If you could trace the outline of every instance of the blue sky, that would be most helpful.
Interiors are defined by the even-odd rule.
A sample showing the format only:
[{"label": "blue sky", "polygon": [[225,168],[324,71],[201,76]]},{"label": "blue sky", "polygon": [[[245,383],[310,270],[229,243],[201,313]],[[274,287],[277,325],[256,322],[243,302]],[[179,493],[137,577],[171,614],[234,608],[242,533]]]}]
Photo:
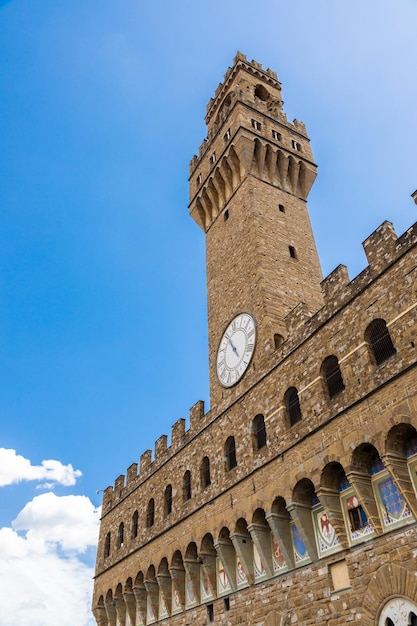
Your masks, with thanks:
[{"label": "blue sky", "polygon": [[0,626],[50,626],[59,618],[64,626],[90,626],[89,605],[101,491],[120,474],[178,420],[198,399],[208,400],[204,235],[188,216],[188,164],[205,136],[204,109],[238,49],[277,72],[282,85],[285,110],[290,121],[295,117],[306,123],[319,171],[308,205],[325,276],[343,262],[352,278],[367,265],[360,243],[385,219],[392,221],[399,235],[416,221],[416,207],[409,195],[417,188],[416,157],[417,119],[416,115],[417,3],[413,0],[354,0],[348,3],[304,0],[213,1],[209,4],[188,1],[30,0],[0,1],[0,448],[0,580],[10,600],[0,615]]}]

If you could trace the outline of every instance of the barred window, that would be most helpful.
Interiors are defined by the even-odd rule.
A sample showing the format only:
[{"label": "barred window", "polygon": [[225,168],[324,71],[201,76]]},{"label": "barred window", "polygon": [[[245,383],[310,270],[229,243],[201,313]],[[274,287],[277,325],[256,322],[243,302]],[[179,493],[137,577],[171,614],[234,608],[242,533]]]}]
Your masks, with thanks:
[{"label": "barred window", "polygon": [[336,356],[331,355],[324,360],[322,364],[322,375],[327,387],[328,393],[330,398],[331,398],[343,391],[345,388],[338,360]]},{"label": "barred window", "polygon": [[397,352],[394,346],[386,324],[385,320],[381,319],[375,319],[367,328],[365,334],[366,340],[372,351],[376,364],[379,365]]}]

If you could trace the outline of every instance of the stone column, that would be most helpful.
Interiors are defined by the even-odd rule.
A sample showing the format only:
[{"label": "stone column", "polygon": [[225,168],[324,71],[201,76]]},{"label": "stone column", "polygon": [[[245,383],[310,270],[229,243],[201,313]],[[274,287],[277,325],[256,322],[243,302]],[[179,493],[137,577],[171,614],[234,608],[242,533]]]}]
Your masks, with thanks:
[{"label": "stone column", "polygon": [[295,523],[310,557],[315,562],[318,558],[314,529],[311,507],[305,504],[293,502],[287,507],[292,519]]},{"label": "stone column", "polygon": [[[235,551],[241,562],[245,571],[249,584],[254,584],[254,576],[253,555],[252,540],[249,534],[237,533],[230,535]],[[236,567],[236,561],[235,563],[235,569]]]},{"label": "stone column", "polygon": [[273,568],[271,540],[271,532],[269,528],[262,524],[252,523],[248,527],[253,542],[258,552],[268,577],[272,577],[274,574]]},{"label": "stone column", "polygon": [[104,606],[96,606],[92,611],[96,621],[97,625],[98,626],[108,626],[108,621],[107,614],[106,610]]},{"label": "stone column", "polygon": [[201,567],[200,563],[193,559],[184,559],[183,563],[184,563],[185,570],[191,582],[192,587],[195,598],[197,603],[200,603],[200,573]]},{"label": "stone column", "polygon": [[266,513],[266,518],[271,528],[275,538],[284,557],[286,563],[289,569],[293,569],[295,566],[290,524],[290,519],[286,516],[271,512],[272,513]]},{"label": "stone column", "polygon": [[168,572],[161,572],[163,573],[158,573],[156,577],[161,597],[165,605],[167,611],[170,616],[171,614],[171,606],[172,584],[171,577]]},{"label": "stone column", "polygon": [[225,540],[225,539],[220,538],[214,542],[214,546],[222,562],[229,581],[233,591],[237,590],[236,581],[236,555],[235,550],[232,543],[229,539]]},{"label": "stone column", "polygon": [[133,590],[125,590],[123,593],[123,598],[125,603],[127,614],[129,618],[131,626],[136,626],[136,601],[135,596]]},{"label": "stone column", "polygon": [[177,594],[182,608],[184,611],[185,607],[185,571],[183,567],[177,567],[173,567],[169,568],[169,573],[171,577],[174,590]]},{"label": "stone column", "polygon": [[[133,586],[133,591],[136,602],[137,612],[139,613],[142,623],[146,623],[147,609],[147,593],[144,584]],[[136,615],[135,620],[132,624],[136,624]]]}]

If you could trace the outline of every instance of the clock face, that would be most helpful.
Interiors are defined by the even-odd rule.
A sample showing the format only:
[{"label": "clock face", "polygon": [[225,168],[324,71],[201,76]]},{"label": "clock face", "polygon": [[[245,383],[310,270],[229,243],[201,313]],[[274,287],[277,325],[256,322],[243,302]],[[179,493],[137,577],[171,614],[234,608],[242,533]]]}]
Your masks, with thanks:
[{"label": "clock face", "polygon": [[217,357],[217,375],[222,386],[226,387],[230,387],[236,384],[241,378],[249,365],[255,348],[256,336],[256,322],[252,315],[248,313],[241,313],[234,318],[227,328],[220,342]]}]

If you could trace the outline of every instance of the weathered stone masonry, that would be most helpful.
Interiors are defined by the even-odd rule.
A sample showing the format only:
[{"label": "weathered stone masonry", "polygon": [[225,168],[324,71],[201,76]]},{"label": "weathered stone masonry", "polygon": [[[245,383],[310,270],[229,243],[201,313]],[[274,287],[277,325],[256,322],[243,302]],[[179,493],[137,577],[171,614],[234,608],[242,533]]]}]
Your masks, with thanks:
[{"label": "weathered stone masonry", "polygon": [[[157,440],[153,455],[149,449],[104,494],[93,603],[94,618],[101,626],[131,626],[159,623],[183,626],[193,623],[266,625],[354,623],[383,626],[417,624],[416,528],[417,510],[417,418],[416,319],[417,223],[398,238],[391,223],[385,221],[363,244],[369,266],[351,281],[343,265],[322,280],[305,201],[317,170],[303,123],[288,123],[282,110],[281,88],[275,73],[239,53],[207,109],[208,136],[190,166],[190,213],[206,233],[211,407],[208,412],[201,401],[191,408],[188,429],[184,418],[173,424],[169,445],[166,434]],[[242,310],[253,314],[258,324],[255,354],[244,376],[230,390],[220,386],[216,374],[216,351],[225,326]]]}]

